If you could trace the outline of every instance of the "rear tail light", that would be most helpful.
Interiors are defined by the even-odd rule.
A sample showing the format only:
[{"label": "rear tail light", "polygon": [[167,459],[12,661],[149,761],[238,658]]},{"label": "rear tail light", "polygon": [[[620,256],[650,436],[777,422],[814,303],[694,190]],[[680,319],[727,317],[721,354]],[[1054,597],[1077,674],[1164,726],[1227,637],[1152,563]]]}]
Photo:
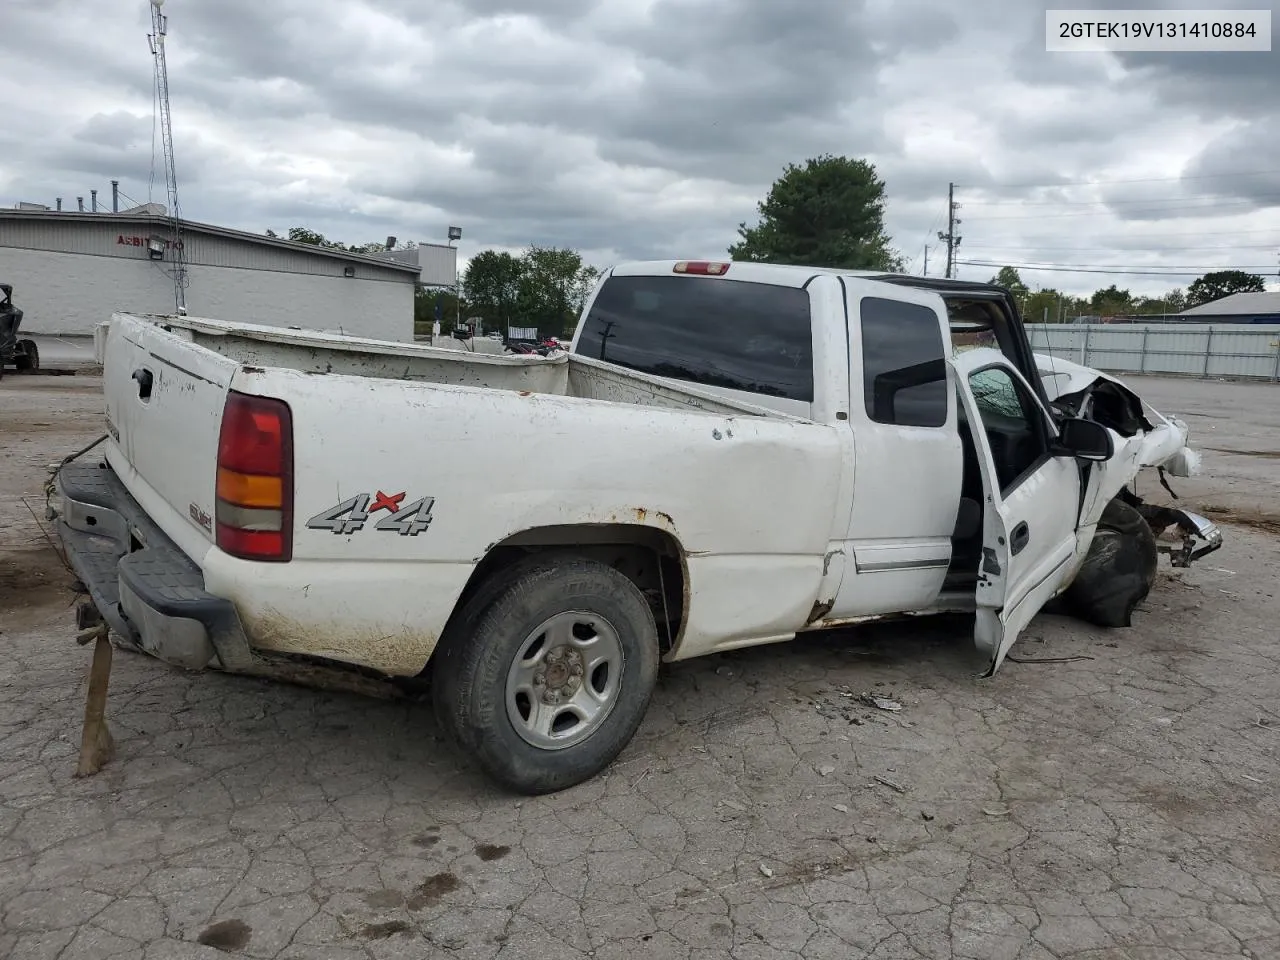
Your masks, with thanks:
[{"label": "rear tail light", "polygon": [[230,391],[227,396],[222,419],[218,446],[216,492],[216,541],[219,548],[230,555],[251,561],[288,562],[292,554],[293,459],[291,410],[283,401]]},{"label": "rear tail light", "polygon": [[720,262],[690,261],[675,263],[674,273],[693,275],[716,276],[727,274],[730,263]]}]

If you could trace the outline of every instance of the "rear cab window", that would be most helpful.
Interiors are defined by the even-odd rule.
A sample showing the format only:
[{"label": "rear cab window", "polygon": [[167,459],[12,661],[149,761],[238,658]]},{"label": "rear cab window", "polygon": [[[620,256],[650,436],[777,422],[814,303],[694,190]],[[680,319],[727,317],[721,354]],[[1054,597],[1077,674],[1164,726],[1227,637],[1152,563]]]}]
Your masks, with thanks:
[{"label": "rear cab window", "polygon": [[650,375],[747,395],[744,400],[807,416],[814,399],[814,355],[810,299],[806,289],[716,277],[669,275],[614,275],[603,283],[583,324],[574,352]]}]

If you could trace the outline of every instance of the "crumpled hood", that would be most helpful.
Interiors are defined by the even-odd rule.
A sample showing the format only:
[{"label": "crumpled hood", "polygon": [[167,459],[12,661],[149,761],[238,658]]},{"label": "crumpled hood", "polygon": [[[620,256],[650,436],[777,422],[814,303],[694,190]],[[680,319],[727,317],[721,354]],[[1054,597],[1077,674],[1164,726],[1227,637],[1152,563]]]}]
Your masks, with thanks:
[{"label": "crumpled hood", "polygon": [[1037,353],[1034,357],[1047,394],[1061,409],[1096,420],[1118,434],[1117,449],[1127,449],[1129,462],[1137,469],[1162,466],[1174,476],[1187,477],[1197,475],[1202,457],[1188,446],[1189,426],[1181,419],[1159,413],[1118,377],[1068,360]]}]

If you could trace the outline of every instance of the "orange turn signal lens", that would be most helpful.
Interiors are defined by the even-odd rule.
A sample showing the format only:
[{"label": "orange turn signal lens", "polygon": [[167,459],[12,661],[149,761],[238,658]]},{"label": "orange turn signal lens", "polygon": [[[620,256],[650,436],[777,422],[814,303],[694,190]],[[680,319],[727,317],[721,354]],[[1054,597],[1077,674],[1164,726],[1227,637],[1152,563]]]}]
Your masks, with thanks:
[{"label": "orange turn signal lens", "polygon": [[234,505],[246,507],[280,509],[283,505],[283,485],[280,477],[246,474],[220,467],[217,476],[217,497]]}]

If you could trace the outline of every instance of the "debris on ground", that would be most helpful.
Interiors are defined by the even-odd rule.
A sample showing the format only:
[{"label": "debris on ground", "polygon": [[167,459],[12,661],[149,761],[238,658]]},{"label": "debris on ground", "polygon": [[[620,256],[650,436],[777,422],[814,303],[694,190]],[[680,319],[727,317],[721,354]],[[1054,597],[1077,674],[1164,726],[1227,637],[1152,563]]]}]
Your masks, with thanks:
[{"label": "debris on ground", "polygon": [[860,699],[868,705],[880,710],[891,712],[898,712],[902,710],[902,704],[895,700],[870,694],[863,694]]},{"label": "debris on ground", "polygon": [[877,775],[874,778],[877,782],[901,794],[907,793],[907,788],[885,777]]}]

